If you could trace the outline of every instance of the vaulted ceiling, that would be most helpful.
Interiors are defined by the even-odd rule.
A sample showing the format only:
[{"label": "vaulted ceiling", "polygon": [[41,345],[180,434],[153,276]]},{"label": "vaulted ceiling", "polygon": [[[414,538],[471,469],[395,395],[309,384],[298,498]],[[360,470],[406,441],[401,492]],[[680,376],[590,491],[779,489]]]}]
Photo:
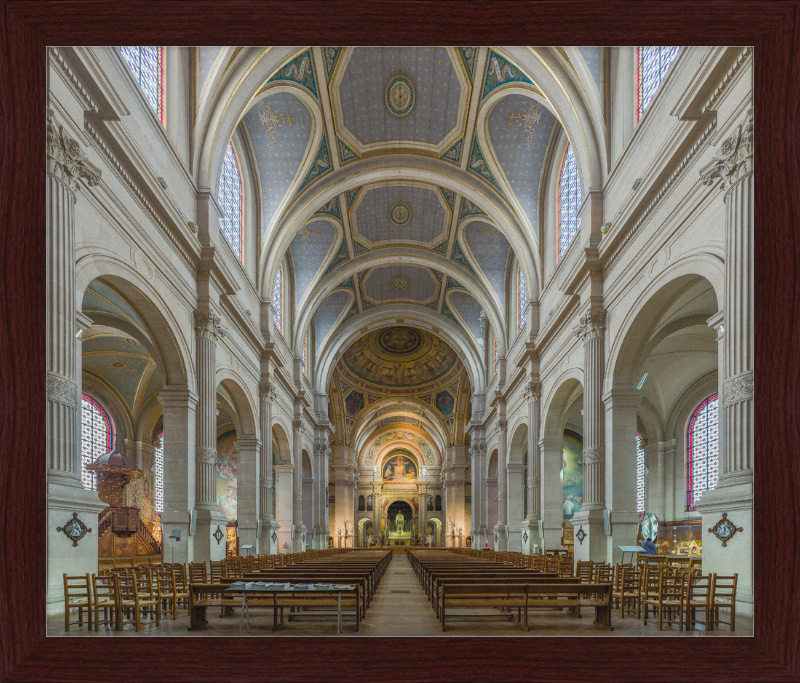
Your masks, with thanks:
[{"label": "vaulted ceiling", "polygon": [[[317,47],[294,50],[264,72],[245,104],[239,104],[238,129],[247,149],[240,151],[257,183],[261,235],[258,286],[267,299],[279,264],[288,263],[294,310],[290,346],[298,357],[306,334],[313,331],[317,390],[327,390],[343,351],[363,334],[404,320],[404,325],[431,331],[460,354],[473,388],[487,385],[485,334],[488,325],[503,355],[515,336],[510,275],[520,263],[533,299],[541,286],[539,241],[544,173],[563,155],[561,132],[572,112],[583,112],[590,105],[573,106],[571,98],[598,103],[604,70],[600,48],[535,48],[536,59],[545,66],[536,75],[511,48],[461,47]],[[234,102],[227,84],[255,77],[257,61],[247,66],[248,48],[198,48],[198,100],[212,103],[216,92]]]}]

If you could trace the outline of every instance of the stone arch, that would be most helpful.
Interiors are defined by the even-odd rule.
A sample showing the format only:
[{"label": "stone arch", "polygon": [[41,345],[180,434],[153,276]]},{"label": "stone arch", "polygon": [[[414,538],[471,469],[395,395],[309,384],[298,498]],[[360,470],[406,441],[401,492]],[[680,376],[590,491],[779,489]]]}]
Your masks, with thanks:
[{"label": "stone arch", "polygon": [[232,400],[235,414],[233,416],[238,438],[255,438],[258,434],[255,403],[245,388],[247,386],[239,375],[228,368],[222,367],[217,372],[217,383],[225,388]]},{"label": "stone arch", "polygon": [[426,518],[426,525],[431,524],[435,530],[433,536],[433,547],[441,547],[442,545],[443,534],[442,531],[442,521],[435,517],[431,516],[431,517]]},{"label": "stone arch", "polygon": [[508,444],[508,463],[521,464],[525,464],[528,447],[528,427],[526,418],[520,417],[509,432],[513,435]]},{"label": "stone arch", "polygon": [[277,452],[273,451],[275,458],[276,464],[291,464],[292,460],[291,445],[285,429],[281,424],[273,424],[272,430],[274,441],[277,445]]},{"label": "stone arch", "polygon": [[571,368],[564,372],[554,383],[545,402],[543,402],[542,417],[543,432],[553,438],[561,438],[568,415],[571,408],[583,393],[583,379],[582,372],[575,368]]}]

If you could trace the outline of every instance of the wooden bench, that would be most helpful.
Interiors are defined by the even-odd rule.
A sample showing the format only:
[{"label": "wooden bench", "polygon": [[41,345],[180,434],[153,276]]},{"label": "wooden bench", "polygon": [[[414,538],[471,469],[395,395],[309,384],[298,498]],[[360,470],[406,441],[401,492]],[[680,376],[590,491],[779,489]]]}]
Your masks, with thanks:
[{"label": "wooden bench", "polygon": [[[287,617],[287,621],[300,616],[300,612],[305,611],[307,616],[312,616],[308,611],[314,609],[314,616],[336,616],[338,611],[338,601],[336,596],[321,590],[317,592],[312,590],[299,593],[289,593],[283,594],[279,592],[250,595],[247,603],[248,609],[264,607],[273,609],[273,632],[284,622],[284,609],[297,610]],[[189,609],[190,619],[189,632],[208,625],[207,612],[208,607],[219,607],[223,610],[234,607],[241,607],[243,603],[243,596],[235,593],[227,593],[228,584],[196,584],[189,586],[190,605]],[[355,583],[355,593],[344,593],[341,598],[342,614],[353,615],[357,632],[360,628],[362,610],[361,587]]]},{"label": "wooden bench", "polygon": [[[516,608],[527,631],[531,629],[528,623],[529,612],[542,609],[565,608],[576,618],[581,618],[580,607],[595,607],[594,625],[614,631],[611,622],[611,584],[550,583],[512,584],[485,583],[481,584],[452,584],[444,583],[440,588],[439,618],[444,632],[446,628],[448,609],[469,608],[496,608],[512,610]],[[485,614],[456,615],[457,618],[491,620],[499,615]],[[501,613],[501,618],[513,620],[513,611],[508,614]],[[566,582],[570,579],[559,579]],[[451,612],[450,621],[454,618]]]}]

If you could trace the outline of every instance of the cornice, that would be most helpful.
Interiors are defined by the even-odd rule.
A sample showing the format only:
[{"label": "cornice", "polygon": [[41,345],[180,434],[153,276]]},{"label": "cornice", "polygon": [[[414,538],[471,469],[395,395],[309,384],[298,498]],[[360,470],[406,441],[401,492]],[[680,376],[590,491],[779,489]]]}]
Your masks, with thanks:
[{"label": "cornice", "polygon": [[72,90],[84,104],[86,110],[96,113],[100,112],[100,107],[78,77],[59,48],[55,47],[49,47],[48,51],[51,63],[54,64],[64,77],[65,82],[69,85]]},{"label": "cornice", "polygon": [[740,53],[735,61],[704,105],[702,109],[702,114],[713,111],[719,99],[732,82],[741,68],[748,60],[752,53],[753,48],[747,45]]}]

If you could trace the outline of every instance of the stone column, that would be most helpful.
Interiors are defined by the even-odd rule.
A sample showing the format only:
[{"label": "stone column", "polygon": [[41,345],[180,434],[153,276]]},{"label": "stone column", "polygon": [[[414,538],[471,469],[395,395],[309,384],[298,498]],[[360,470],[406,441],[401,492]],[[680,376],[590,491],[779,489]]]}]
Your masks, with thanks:
[{"label": "stone column", "polygon": [[379,482],[374,485],[375,494],[373,506],[374,512],[374,533],[378,541],[378,544],[381,544],[382,535],[382,530],[381,526],[382,522],[382,506],[381,483]]},{"label": "stone column", "polygon": [[[560,476],[563,460],[564,436],[546,431],[539,445],[540,457],[541,484],[540,507],[542,534],[542,545],[539,551],[542,555],[545,548],[555,548],[560,546],[563,526],[563,483]],[[575,552],[577,553],[580,544],[576,539]]]},{"label": "stone column", "polygon": [[[240,539],[240,545],[251,545],[254,547],[248,553],[255,556],[257,547],[257,530],[259,514],[260,479],[259,474],[259,453],[261,444],[258,439],[241,437],[237,439],[238,453],[237,469],[238,473],[237,510],[238,535]],[[243,555],[249,554],[243,551]]]},{"label": "stone column", "polygon": [[277,552],[283,554],[293,552],[292,526],[293,522],[293,487],[294,469],[292,465],[288,464],[278,464],[274,466],[277,482],[277,495],[276,516],[279,529],[275,535],[278,539],[273,539],[277,546]]},{"label": "stone column", "polygon": [[[90,162],[76,141],[70,138],[56,121],[52,110],[47,111],[46,238],[47,278],[46,313],[46,405],[47,521],[47,616],[63,613],[64,602],[62,574],[78,575],[97,572],[98,542],[98,515],[105,507],[93,490],[84,489],[81,477],[81,378],[80,345],[77,339],[76,310],[75,252],[74,221],[75,191],[84,183],[89,186],[99,186],[100,170]],[[73,517],[73,512],[91,531],[76,546],[58,527],[64,527]]]},{"label": "stone column", "polygon": [[525,465],[521,463],[509,463],[506,465],[507,479],[508,537],[508,551],[521,552],[522,547],[523,497],[525,493],[523,472]]},{"label": "stone column", "polygon": [[637,533],[639,517],[636,507],[637,472],[636,467],[637,437],[637,407],[642,394],[633,387],[616,387],[603,396],[605,406],[607,452],[611,455],[606,459],[605,474],[605,500],[610,515],[611,535],[606,538],[606,552],[610,562],[614,564],[621,561],[622,554],[619,545],[637,545]]},{"label": "stone column", "polygon": [[218,339],[223,338],[226,333],[219,317],[213,311],[197,309],[194,314],[197,339],[197,371],[198,385],[196,461],[196,488],[195,507],[197,511],[197,527],[194,539],[195,561],[220,560],[225,558],[225,545],[211,536],[219,526],[223,532],[228,518],[219,511],[216,499],[216,463],[217,459],[216,438],[216,347]]},{"label": "stone column", "polygon": [[508,483],[507,460],[507,423],[504,418],[497,421],[499,438],[498,443],[497,478],[497,522],[493,530],[497,541],[496,550],[505,552],[508,548],[508,540],[506,536],[508,517]]},{"label": "stone column", "polygon": [[424,539],[427,535],[427,531],[426,527],[427,523],[427,481],[423,480],[418,480],[418,495],[420,503],[419,508],[419,536]]},{"label": "stone column", "polygon": [[539,452],[540,412],[541,384],[537,381],[533,381],[526,388],[525,395],[528,411],[527,487],[526,491],[528,515],[521,525],[522,531],[522,552],[526,554],[533,554],[534,545],[541,550],[542,544],[538,526],[541,515],[541,461]]},{"label": "stone column", "polygon": [[326,491],[328,484],[329,458],[331,450],[325,441],[315,443],[314,450],[315,468],[316,472],[314,492],[314,515],[313,522],[314,528],[312,549],[327,549],[327,539],[329,527],[328,522],[328,512]]},{"label": "stone column", "polygon": [[473,436],[470,450],[471,462],[472,506],[472,525],[473,547],[481,550],[485,547],[487,539],[487,511],[486,500],[487,496],[486,483],[486,443],[481,437]]},{"label": "stone column", "polygon": [[302,430],[303,426],[301,420],[293,420],[293,434],[292,455],[294,468],[293,485],[293,502],[292,523],[294,527],[294,535],[292,547],[292,552],[301,552],[305,550],[303,538],[306,528],[303,522],[303,473],[302,450]]},{"label": "stone column", "polygon": [[587,537],[575,547],[575,560],[605,561],[607,548],[604,530],[605,486],[605,458],[604,411],[602,399],[604,368],[604,351],[605,309],[591,309],[581,316],[573,332],[584,344],[584,449],[583,453],[584,475],[584,502],[580,510],[573,516],[572,522],[577,535],[582,528]]},{"label": "stone column", "polygon": [[[700,171],[704,185],[713,185],[721,178],[725,205],[725,266],[723,347],[722,374],[720,378],[719,423],[719,481],[716,489],[706,491],[697,507],[703,518],[703,572],[738,574],[737,614],[753,615],[753,537],[754,373],[753,238],[754,230],[753,115],[751,110],[733,135],[723,142],[716,157]],[[744,532],[735,534],[724,548],[710,531],[721,518],[724,511],[735,527],[742,527]]]},{"label": "stone column", "polygon": [[259,394],[260,401],[259,426],[261,437],[261,442],[259,454],[259,518],[261,529],[257,541],[257,554],[277,554],[277,532],[280,527],[272,514],[273,504],[275,474],[272,463],[272,417],[273,405],[277,398],[275,387],[269,382],[261,382]]}]

